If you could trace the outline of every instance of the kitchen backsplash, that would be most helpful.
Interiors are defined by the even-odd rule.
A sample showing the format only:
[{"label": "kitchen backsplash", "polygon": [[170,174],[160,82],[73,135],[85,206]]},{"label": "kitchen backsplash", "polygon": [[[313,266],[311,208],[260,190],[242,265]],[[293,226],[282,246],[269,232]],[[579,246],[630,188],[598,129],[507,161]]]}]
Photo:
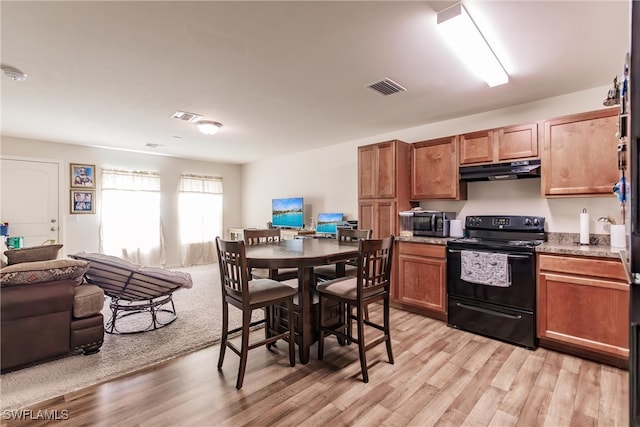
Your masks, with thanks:
[{"label": "kitchen backsplash", "polygon": [[620,206],[612,191],[611,197],[603,197],[545,198],[541,196],[540,179],[527,179],[521,180],[482,182],[468,182],[468,199],[463,201],[421,201],[419,205],[425,209],[452,211],[457,213],[457,218],[463,220],[468,215],[487,215],[494,214],[543,216],[546,220],[546,231],[557,233],[580,233],[580,214],[585,207],[590,215],[590,233],[594,234],[596,230],[596,220],[600,217],[609,217],[619,224],[623,222],[620,213]]}]

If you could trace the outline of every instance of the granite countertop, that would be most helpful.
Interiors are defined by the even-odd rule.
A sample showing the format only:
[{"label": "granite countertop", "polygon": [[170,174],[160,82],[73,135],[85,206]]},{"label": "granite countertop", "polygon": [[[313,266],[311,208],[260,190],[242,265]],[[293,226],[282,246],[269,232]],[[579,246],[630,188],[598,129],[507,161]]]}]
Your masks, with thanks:
[{"label": "granite countertop", "polygon": [[620,260],[622,248],[613,248],[609,245],[583,245],[572,243],[562,244],[546,242],[536,247],[536,253],[545,253],[575,255],[593,257],[615,258]]},{"label": "granite countertop", "polygon": [[442,245],[446,245],[447,241],[452,238],[446,237],[439,237],[405,236],[395,236],[396,241],[408,242],[428,244]]},{"label": "granite countertop", "polygon": [[625,256],[626,248],[616,248],[610,246],[610,235],[594,234],[590,234],[589,245],[579,245],[579,233],[555,233],[549,232],[547,235],[547,241],[536,247],[536,252],[543,253],[549,253],[597,257],[612,258],[621,259],[621,256]]},{"label": "granite countertop", "polygon": [[[536,247],[536,252],[543,253],[572,255],[621,259],[621,256],[626,256],[625,248],[612,248],[610,245],[609,235],[600,235],[594,234],[590,236],[590,245],[581,245],[578,243],[579,239],[579,234],[575,233],[547,233],[547,241]],[[396,241],[441,245],[446,245],[447,241],[452,239],[447,237],[428,237],[406,236],[395,236]]]}]

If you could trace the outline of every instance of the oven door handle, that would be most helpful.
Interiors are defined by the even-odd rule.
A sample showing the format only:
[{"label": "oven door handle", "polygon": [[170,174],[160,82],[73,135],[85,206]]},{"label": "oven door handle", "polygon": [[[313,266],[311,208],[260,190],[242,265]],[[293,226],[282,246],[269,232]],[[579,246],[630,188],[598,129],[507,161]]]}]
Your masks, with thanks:
[{"label": "oven door handle", "polygon": [[[531,257],[531,254],[525,255],[520,255],[509,253],[507,258],[516,259],[526,259]],[[452,249],[448,248],[447,251],[450,253],[461,253],[462,251],[463,250]],[[491,250],[479,249],[478,252],[491,252]],[[468,249],[466,250],[470,250],[472,249]]]},{"label": "oven door handle", "polygon": [[480,307],[473,306],[461,303],[456,303],[456,306],[466,309],[496,316],[517,320],[521,319],[523,317],[520,315],[513,315],[499,312],[487,309]]}]

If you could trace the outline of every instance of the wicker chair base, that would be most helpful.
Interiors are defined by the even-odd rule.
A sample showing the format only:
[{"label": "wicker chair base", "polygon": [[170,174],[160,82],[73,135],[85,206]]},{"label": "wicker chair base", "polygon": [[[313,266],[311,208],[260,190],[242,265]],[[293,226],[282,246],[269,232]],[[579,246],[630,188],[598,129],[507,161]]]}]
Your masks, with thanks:
[{"label": "wicker chair base", "polygon": [[[145,332],[161,328],[170,324],[177,319],[177,315],[171,293],[151,300],[141,301],[128,301],[111,297],[110,308],[112,313],[110,318],[105,325],[105,332],[112,334],[128,334]],[[125,322],[130,326],[136,324],[131,329],[127,328],[122,319],[130,319],[134,316],[136,320],[131,322]],[[119,324],[122,329],[117,329]]]}]

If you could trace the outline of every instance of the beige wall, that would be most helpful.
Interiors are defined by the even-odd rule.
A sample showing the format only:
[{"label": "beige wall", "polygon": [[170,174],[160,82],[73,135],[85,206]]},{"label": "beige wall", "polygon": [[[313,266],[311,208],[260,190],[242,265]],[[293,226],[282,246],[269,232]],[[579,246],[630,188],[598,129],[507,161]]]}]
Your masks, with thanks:
[{"label": "beige wall", "polygon": [[[300,196],[305,197],[306,217],[316,216],[320,212],[334,211],[343,212],[351,219],[357,219],[357,146],[394,139],[399,139],[410,143],[478,130],[530,122],[565,115],[604,108],[602,102],[608,92],[608,85],[589,90],[469,116],[376,136],[275,159],[245,165],[242,169],[243,191],[243,225],[256,227],[261,226],[270,220],[271,198]],[[600,216],[609,215],[620,221],[619,206],[613,194],[607,197],[547,199],[540,196],[540,179],[498,182],[485,182],[469,183],[468,200],[456,202],[436,201],[425,201],[420,204],[426,208],[455,211],[460,219],[470,214],[505,214],[546,216],[548,223],[548,231],[579,233],[579,214],[584,207],[589,211],[593,233],[595,220]]]},{"label": "beige wall", "polygon": [[[241,184],[241,168],[237,165],[215,163],[97,148],[7,137],[3,136],[0,154],[4,158],[38,159],[59,162],[62,169],[62,179],[59,198],[60,210],[60,242],[64,244],[63,250],[66,255],[80,251],[98,251],[99,240],[100,178],[101,167],[156,171],[160,172],[162,193],[161,212],[167,250],[167,267],[179,266],[179,241],[177,231],[177,203],[179,178],[181,173],[190,173],[205,174],[222,177],[224,184],[224,202],[223,223],[225,228],[240,226],[242,213]],[[95,164],[97,169],[97,197],[96,214],[70,215],[69,210],[69,163]]]},{"label": "beige wall", "polygon": [[[344,213],[348,219],[357,219],[357,146],[393,139],[414,142],[477,130],[528,122],[569,114],[600,109],[609,87],[602,87],[540,101],[370,137],[323,148],[241,166],[191,160],[7,137],[2,137],[0,156],[14,158],[36,158],[60,162],[64,176],[60,190],[61,238],[65,253],[98,250],[99,215],[69,215],[69,163],[96,164],[99,179],[100,168],[108,167],[159,171],[162,177],[162,213],[167,249],[167,265],[171,267],[179,264],[177,229],[171,225],[177,222],[177,187],[180,173],[198,173],[223,176],[225,192],[223,221],[225,229],[240,227],[262,227],[271,220],[271,198],[300,196],[305,198],[306,219],[317,216],[319,212],[335,211]],[[422,207],[455,211],[460,219],[469,214],[507,213],[516,215],[533,214],[547,217],[549,231],[578,233],[579,229],[579,213],[585,207],[590,213],[593,233],[595,219],[608,214],[619,221],[619,205],[614,197],[546,199],[540,196],[540,179],[518,181],[469,183],[468,200],[456,202],[438,201],[422,202]],[[98,213],[100,197],[98,193]]]}]

